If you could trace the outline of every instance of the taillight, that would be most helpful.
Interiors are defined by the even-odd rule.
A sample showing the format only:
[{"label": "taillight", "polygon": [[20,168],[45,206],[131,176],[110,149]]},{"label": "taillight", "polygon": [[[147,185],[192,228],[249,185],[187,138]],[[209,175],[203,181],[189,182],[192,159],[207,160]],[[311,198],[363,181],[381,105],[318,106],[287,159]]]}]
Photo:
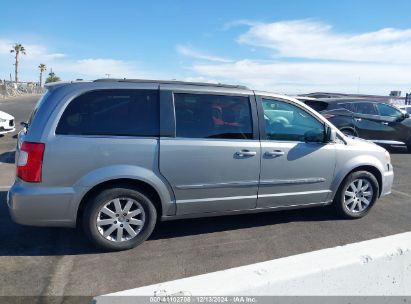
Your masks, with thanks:
[{"label": "taillight", "polygon": [[37,183],[41,182],[42,169],[42,165],[45,145],[41,143],[23,142],[20,151],[17,162],[17,176],[26,182],[30,182]]},{"label": "taillight", "polygon": [[323,114],[323,117],[327,119],[329,119],[335,116],[336,115],[328,114]]}]

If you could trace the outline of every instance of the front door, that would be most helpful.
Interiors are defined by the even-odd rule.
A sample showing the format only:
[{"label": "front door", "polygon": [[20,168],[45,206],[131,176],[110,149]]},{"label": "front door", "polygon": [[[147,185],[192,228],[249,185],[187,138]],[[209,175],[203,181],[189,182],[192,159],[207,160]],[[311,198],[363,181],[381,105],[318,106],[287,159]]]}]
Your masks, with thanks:
[{"label": "front door", "polygon": [[408,143],[409,138],[411,138],[411,123],[404,116],[399,110],[389,105],[382,103],[378,103],[377,106],[380,116],[380,125],[381,131],[380,135],[381,143],[392,144],[397,144]]},{"label": "front door", "polygon": [[172,98],[175,110],[175,133],[173,137],[160,139],[160,172],[168,180],[176,196],[177,215],[198,213],[253,209],[256,205],[260,167],[260,146],[257,128],[253,126],[253,120],[257,121],[255,101],[253,96],[240,94],[235,96],[211,94],[196,92],[172,92]]},{"label": "front door", "polygon": [[257,207],[259,208],[317,204],[329,201],[331,196],[331,183],[333,179],[336,157],[334,144],[325,144],[325,127],[323,122],[301,107],[283,100],[268,98],[257,98],[260,109],[263,113],[260,117],[264,117],[264,122],[261,126],[262,135],[261,173]]}]

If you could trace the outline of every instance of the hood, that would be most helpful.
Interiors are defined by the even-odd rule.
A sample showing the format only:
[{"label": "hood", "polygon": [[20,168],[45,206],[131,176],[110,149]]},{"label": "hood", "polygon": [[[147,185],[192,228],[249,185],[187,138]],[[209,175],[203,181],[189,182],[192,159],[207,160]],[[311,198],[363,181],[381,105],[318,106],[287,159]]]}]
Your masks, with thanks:
[{"label": "hood", "polygon": [[8,120],[14,119],[15,118],[11,115],[5,112],[1,111],[0,112],[0,118]]}]

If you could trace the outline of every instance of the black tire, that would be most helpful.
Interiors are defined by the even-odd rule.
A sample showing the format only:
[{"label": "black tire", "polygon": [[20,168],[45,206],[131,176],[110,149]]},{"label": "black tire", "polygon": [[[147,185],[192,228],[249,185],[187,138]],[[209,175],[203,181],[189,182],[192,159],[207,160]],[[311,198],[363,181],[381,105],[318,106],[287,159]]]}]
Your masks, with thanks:
[{"label": "black tire", "polygon": [[[83,228],[86,235],[94,245],[104,250],[111,251],[119,251],[134,248],[146,240],[151,234],[156,224],[157,218],[156,208],[150,199],[142,193],[133,189],[125,188],[111,188],[103,191],[88,201],[83,216]],[[97,224],[97,219],[102,208],[109,202],[117,198],[128,198],[138,203],[142,209],[141,216],[144,216],[144,223],[136,236],[132,237],[127,232],[123,233],[132,239],[118,241],[106,239],[99,231]],[[119,229],[124,229],[122,228],[118,228],[112,232],[112,234]],[[122,199],[120,203],[128,202]],[[120,225],[120,219],[116,224]],[[112,226],[112,224],[108,224],[107,226]],[[122,220],[125,221],[124,217]]]},{"label": "black tire", "polygon": [[407,145],[407,149],[410,154],[411,152],[411,145]]},{"label": "black tire", "polygon": [[[360,218],[366,215],[370,210],[376,201],[379,195],[379,185],[377,180],[373,174],[367,171],[356,171],[348,175],[341,184],[335,196],[333,204],[334,208],[341,217],[349,219],[353,219]],[[357,210],[351,210],[347,207],[346,203],[346,197],[349,198],[349,196],[344,195],[352,183],[359,179],[366,180],[372,188],[372,194],[369,198],[370,202],[368,206],[361,211]],[[364,203],[360,201],[357,204],[364,205]],[[357,195],[361,196],[361,193]]]}]

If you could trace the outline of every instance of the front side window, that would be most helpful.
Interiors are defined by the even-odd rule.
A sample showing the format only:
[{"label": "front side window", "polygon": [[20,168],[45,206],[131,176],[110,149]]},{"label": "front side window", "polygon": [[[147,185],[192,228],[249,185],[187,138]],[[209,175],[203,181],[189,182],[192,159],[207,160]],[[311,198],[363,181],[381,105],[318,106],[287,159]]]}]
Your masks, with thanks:
[{"label": "front side window", "polygon": [[400,110],[398,110],[395,108],[386,104],[379,103],[377,106],[380,114],[380,116],[387,116],[391,117],[398,118],[402,117],[402,114]]},{"label": "front side window", "polygon": [[152,90],[130,90],[114,89],[112,90],[102,90],[92,91],[79,96],[72,100],[65,110],[60,120],[56,130],[56,134],[73,135],[99,135],[122,136],[136,136],[155,137],[159,135],[158,93],[158,91]]},{"label": "front side window", "polygon": [[176,136],[190,138],[208,138],[231,139],[253,139],[252,119],[249,99],[248,97],[202,94],[194,94],[178,93],[174,95],[176,123]]},{"label": "front side window", "polygon": [[324,142],[325,138],[325,131],[324,124],[315,118],[309,113],[302,109],[294,105],[282,101],[269,99],[263,99],[263,106],[265,123],[266,139],[268,140],[291,141],[299,141]]}]

